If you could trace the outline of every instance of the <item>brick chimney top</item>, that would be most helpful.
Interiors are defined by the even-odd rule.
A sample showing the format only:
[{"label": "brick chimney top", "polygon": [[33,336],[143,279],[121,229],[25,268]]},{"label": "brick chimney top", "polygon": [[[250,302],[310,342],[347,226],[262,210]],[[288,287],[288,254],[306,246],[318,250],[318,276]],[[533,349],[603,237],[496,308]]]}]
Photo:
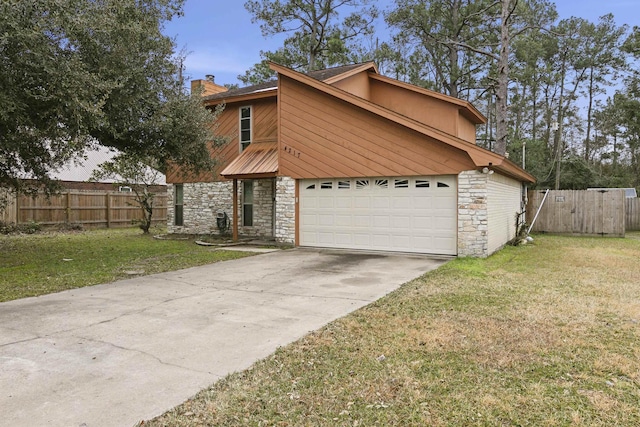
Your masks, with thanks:
[{"label": "brick chimney top", "polygon": [[201,88],[202,92],[202,96],[206,96],[224,92],[228,90],[225,86],[222,86],[215,83],[215,76],[212,74],[206,74],[205,79],[197,80],[193,80],[191,83],[191,87],[192,91],[194,91]]}]

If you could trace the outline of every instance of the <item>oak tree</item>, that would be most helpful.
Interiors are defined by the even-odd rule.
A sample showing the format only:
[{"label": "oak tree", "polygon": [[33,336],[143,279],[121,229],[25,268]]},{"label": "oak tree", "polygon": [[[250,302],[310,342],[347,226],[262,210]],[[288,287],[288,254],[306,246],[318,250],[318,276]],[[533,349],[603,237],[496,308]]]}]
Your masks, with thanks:
[{"label": "oak tree", "polygon": [[185,170],[199,170],[210,165],[207,144],[211,137],[209,128],[211,116],[196,97],[192,98],[184,92],[174,56],[175,45],[172,39],[162,34],[163,23],[180,14],[184,0],[3,0],[0,4],[0,184],[24,190],[25,177],[51,189],[55,183],[49,178],[49,172],[81,154],[89,144],[96,143],[141,155],[151,155],[162,165],[169,160],[183,166]]}]

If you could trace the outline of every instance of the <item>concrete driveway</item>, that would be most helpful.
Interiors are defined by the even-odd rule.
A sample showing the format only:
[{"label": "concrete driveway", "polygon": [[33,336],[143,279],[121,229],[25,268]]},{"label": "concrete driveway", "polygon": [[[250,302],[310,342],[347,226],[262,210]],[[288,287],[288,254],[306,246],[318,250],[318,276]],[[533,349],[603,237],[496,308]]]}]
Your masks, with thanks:
[{"label": "concrete driveway", "polygon": [[141,277],[34,298],[0,303],[0,426],[131,426],[143,419],[150,419],[177,405],[229,373],[245,369],[283,346],[326,324],[383,296],[404,283],[440,265],[446,261],[417,256],[354,253],[305,249],[296,249],[270,253],[173,272]]}]

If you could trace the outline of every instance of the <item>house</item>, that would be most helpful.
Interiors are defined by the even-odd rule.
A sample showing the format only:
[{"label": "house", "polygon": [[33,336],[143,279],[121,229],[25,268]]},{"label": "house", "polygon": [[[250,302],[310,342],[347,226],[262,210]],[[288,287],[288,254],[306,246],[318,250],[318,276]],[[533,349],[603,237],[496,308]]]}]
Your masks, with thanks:
[{"label": "house", "polygon": [[[112,160],[119,152],[118,150],[102,146],[96,144],[86,149],[83,154],[82,158],[71,160],[61,167],[50,172],[50,178],[58,181],[62,187],[69,190],[106,191],[111,191],[116,190],[122,192],[130,192],[131,188],[115,184],[123,179],[106,178],[98,182],[92,181],[92,174],[99,168],[102,163]],[[152,191],[158,193],[164,193],[166,190],[166,178],[164,174],[149,167],[146,173],[150,178],[149,182],[153,182],[157,185],[150,186]]]},{"label": "house", "polygon": [[204,87],[203,101],[210,108],[224,102],[226,108],[218,121],[220,134],[230,136],[229,143],[211,153],[219,160],[218,168],[209,174],[184,178],[177,169],[167,173],[168,191],[174,202],[168,213],[169,231],[176,233],[217,233],[217,214],[230,216],[234,234],[269,238],[299,246],[391,251],[466,256],[489,256],[516,235],[516,212],[522,211],[523,186],[535,178],[505,158],[476,145],[476,126],[487,121],[470,103],[380,75],[375,64],[371,62],[303,74],[276,64],[270,65],[278,74],[277,81],[228,91],[211,80],[195,80],[191,85]]}]

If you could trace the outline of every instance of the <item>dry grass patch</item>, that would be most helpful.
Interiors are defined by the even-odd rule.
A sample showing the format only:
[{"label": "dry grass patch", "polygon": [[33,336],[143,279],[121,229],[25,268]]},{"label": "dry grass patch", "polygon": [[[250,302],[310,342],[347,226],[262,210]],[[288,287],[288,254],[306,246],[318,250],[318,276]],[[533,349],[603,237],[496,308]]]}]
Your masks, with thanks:
[{"label": "dry grass patch", "polygon": [[640,261],[640,239],[602,239],[538,236],[533,245],[506,249],[485,260],[460,259],[407,284],[388,296],[293,343],[244,372],[231,375],[180,406],[145,425],[158,426],[302,426],[306,425],[339,426],[506,426],[519,425],[552,426],[640,426]]}]

